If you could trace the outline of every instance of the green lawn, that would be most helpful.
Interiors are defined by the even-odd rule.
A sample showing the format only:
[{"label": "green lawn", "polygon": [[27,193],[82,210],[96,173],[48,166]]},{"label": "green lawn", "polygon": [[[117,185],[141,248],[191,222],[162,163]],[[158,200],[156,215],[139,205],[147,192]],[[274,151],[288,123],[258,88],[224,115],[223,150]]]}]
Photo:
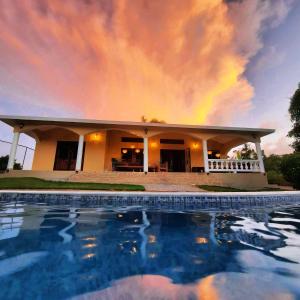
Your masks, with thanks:
[{"label": "green lawn", "polygon": [[143,191],[146,189],[141,185],[120,184],[98,183],[71,182],[53,181],[45,180],[37,178],[29,177],[8,177],[4,178],[0,178],[0,189],[43,189],[61,189],[84,190],[105,190],[128,191]]},{"label": "green lawn", "polygon": [[267,188],[256,190],[250,190],[240,189],[229,187],[220,186],[210,185],[198,185],[198,187],[202,189],[207,191],[218,192],[243,192],[260,191],[283,191],[283,189],[277,188]]}]

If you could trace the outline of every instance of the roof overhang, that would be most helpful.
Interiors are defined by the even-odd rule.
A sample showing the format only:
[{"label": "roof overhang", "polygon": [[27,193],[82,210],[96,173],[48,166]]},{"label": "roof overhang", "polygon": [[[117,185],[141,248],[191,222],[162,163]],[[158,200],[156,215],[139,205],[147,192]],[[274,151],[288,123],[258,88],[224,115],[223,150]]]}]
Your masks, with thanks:
[{"label": "roof overhang", "polygon": [[194,125],[168,124],[166,123],[149,123],[125,121],[117,121],[101,120],[85,119],[63,118],[39,117],[18,116],[8,115],[0,115],[0,120],[6,124],[14,128],[19,127],[21,128],[27,125],[48,125],[65,126],[88,127],[93,127],[101,129],[117,129],[121,128],[135,130],[147,129],[149,130],[153,129],[158,130],[170,130],[172,131],[177,130],[181,132],[186,131],[201,133],[229,134],[252,135],[259,138],[275,132],[275,129],[238,127],[216,126]]}]

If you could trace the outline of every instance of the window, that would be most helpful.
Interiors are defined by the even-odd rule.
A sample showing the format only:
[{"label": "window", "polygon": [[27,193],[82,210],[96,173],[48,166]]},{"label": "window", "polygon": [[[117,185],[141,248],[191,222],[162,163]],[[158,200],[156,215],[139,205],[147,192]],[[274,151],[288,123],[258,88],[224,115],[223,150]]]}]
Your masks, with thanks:
[{"label": "window", "polygon": [[125,142],[138,143],[143,143],[143,138],[129,137],[122,137],[121,140],[121,142]]},{"label": "window", "polygon": [[208,150],[208,159],[219,159],[220,157],[220,152],[215,150]]},{"label": "window", "polygon": [[129,148],[122,148],[121,151],[121,158],[123,162],[139,164],[143,164],[143,149],[137,148],[133,149]]},{"label": "window", "polygon": [[184,145],[184,140],[182,139],[160,139],[160,144],[173,144]]}]

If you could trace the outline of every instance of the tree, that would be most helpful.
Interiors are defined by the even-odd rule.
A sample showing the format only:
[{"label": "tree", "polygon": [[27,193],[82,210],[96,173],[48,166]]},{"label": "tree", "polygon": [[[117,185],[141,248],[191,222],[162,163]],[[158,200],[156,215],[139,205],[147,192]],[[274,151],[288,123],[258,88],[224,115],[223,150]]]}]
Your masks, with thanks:
[{"label": "tree", "polygon": [[294,140],[292,144],[291,145],[294,149],[295,152],[300,152],[300,82],[298,86],[298,87],[294,94],[291,98],[289,110],[290,116],[291,121],[293,125],[292,129],[289,131],[288,136],[293,138]]},{"label": "tree", "polygon": [[264,163],[265,169],[267,173],[268,183],[271,184],[276,184],[286,186],[291,184],[286,180],[281,171],[281,165],[283,158],[284,160],[285,155],[275,155],[273,154],[268,157],[266,155],[264,158]]},{"label": "tree", "polygon": [[268,171],[272,171],[281,172],[281,170],[280,168],[283,157],[279,155],[276,155],[272,154],[268,157],[264,157],[264,163],[265,169],[268,173]]},{"label": "tree", "polygon": [[[0,171],[5,171],[7,168],[9,157],[8,155],[4,156],[1,156],[0,159]],[[21,170],[22,168],[21,164],[15,162],[14,165],[14,169],[17,170]]]},{"label": "tree", "polygon": [[153,118],[148,121],[148,120],[144,115],[141,117],[141,121],[144,123],[148,123],[146,122],[153,123],[167,123],[163,120],[160,120],[156,118]]},{"label": "tree", "polygon": [[288,182],[292,183],[294,188],[299,189],[300,189],[300,153],[293,153],[295,154],[285,155],[283,158],[281,164],[281,170],[284,177]]},{"label": "tree", "polygon": [[143,115],[141,118],[141,122],[146,123],[147,122],[147,118]]},{"label": "tree", "polygon": [[153,118],[148,122],[153,123],[166,123],[164,120],[160,120],[156,118]]},{"label": "tree", "polygon": [[257,159],[257,155],[254,149],[250,148],[249,144],[246,143],[241,150],[236,151],[236,155],[237,159]]}]

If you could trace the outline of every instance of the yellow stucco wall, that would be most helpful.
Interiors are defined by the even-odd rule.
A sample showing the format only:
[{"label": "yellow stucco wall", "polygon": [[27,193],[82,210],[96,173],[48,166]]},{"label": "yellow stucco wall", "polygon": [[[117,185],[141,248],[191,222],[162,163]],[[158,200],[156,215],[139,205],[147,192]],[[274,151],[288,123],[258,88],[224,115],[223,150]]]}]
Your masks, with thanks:
[{"label": "yellow stucco wall", "polygon": [[[202,147],[201,141],[189,136],[180,134],[172,133],[166,133],[164,134],[160,134],[149,138],[149,166],[159,166],[160,162],[160,150],[164,149],[185,150],[186,148],[190,148],[191,158],[191,167],[199,167],[203,166],[203,162]],[[121,148],[129,148],[134,147],[143,149],[143,143],[129,143],[121,142],[121,137],[136,137],[126,132],[118,131],[112,131],[107,133],[106,147],[105,170],[111,171],[111,162],[112,158],[121,159]],[[176,145],[160,144],[160,138],[177,139],[184,139],[185,143],[184,145]]]},{"label": "yellow stucco wall", "polygon": [[56,151],[56,147],[57,141],[52,139],[48,139],[50,140],[43,140],[37,143],[36,142],[36,147],[33,161],[32,170],[47,171],[52,171],[53,169]]},{"label": "yellow stucco wall", "polygon": [[120,131],[110,131],[107,133],[107,137],[106,142],[107,142],[106,149],[105,166],[105,170],[109,170],[108,171],[112,170],[112,158],[121,159],[121,148],[130,148],[132,145],[136,148],[143,148],[143,143],[127,143],[121,142],[121,138],[124,137],[137,137],[129,133]]},{"label": "yellow stucco wall", "polygon": [[87,137],[86,136],[85,143],[85,151],[84,158],[83,171],[103,171],[104,169],[105,156],[106,144],[106,132],[99,132],[100,137],[100,141],[92,141]]},{"label": "yellow stucco wall", "polygon": [[[160,161],[160,150],[163,149],[184,150],[188,148],[190,149],[191,161],[191,167],[199,167],[203,166],[202,144],[201,141],[189,136],[180,134],[172,133],[163,133],[165,134],[160,134],[153,137],[149,138],[149,165],[159,165]],[[184,139],[184,145],[162,144],[160,144],[160,139]]]},{"label": "yellow stucco wall", "polygon": [[[128,148],[133,147],[143,149],[143,143],[127,143],[121,142],[121,137],[136,137],[136,136],[126,132],[120,131],[100,131],[96,133],[102,137],[99,141],[91,141],[91,135],[85,135],[85,151],[83,169],[85,171],[95,171],[99,172],[105,170],[110,171],[112,168],[111,162],[112,158],[121,159],[121,148]],[[202,141],[191,136],[182,134],[172,133],[164,133],[153,136],[149,138],[149,166],[159,166],[160,162],[160,150],[165,149],[184,150],[188,148],[190,149],[191,161],[191,167],[203,167]],[[78,141],[78,135],[72,132],[61,129],[56,129],[48,132],[43,135],[43,139],[37,143],[33,163],[32,170],[49,171],[53,171],[57,141]],[[184,145],[180,145],[160,144],[160,138],[175,139],[184,139]],[[217,143],[209,142],[208,149],[217,150],[220,145]]]},{"label": "yellow stucco wall", "polygon": [[34,156],[32,170],[45,171],[53,171],[54,164],[56,151],[57,141],[78,141],[78,135],[71,131],[61,128],[54,128],[43,133],[41,140],[36,143],[36,148]]}]

